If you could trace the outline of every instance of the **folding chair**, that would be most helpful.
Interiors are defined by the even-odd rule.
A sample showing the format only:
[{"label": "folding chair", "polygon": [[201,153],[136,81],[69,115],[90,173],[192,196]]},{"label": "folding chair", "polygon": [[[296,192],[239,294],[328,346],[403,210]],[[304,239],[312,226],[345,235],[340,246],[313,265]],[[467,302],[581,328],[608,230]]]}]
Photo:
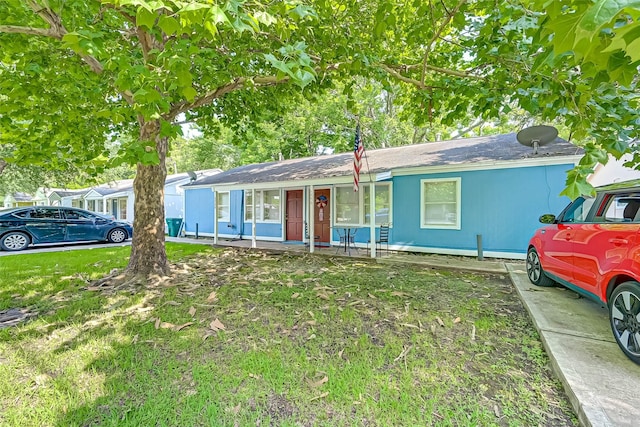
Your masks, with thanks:
[{"label": "folding chair", "polygon": [[[379,247],[381,253],[382,245],[385,244],[385,249],[388,256],[389,251],[388,246],[389,232],[390,224],[382,224],[379,228],[379,232],[378,237],[375,242],[377,252]],[[367,243],[367,248],[369,251],[369,244],[371,244],[371,239]]]}]

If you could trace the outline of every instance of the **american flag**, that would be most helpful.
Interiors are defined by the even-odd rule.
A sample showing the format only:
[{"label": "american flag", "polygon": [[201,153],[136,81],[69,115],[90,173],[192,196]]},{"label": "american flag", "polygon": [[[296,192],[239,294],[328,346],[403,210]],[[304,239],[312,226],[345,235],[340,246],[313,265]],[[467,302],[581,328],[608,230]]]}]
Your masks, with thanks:
[{"label": "american flag", "polygon": [[361,139],[359,123],[356,128],[354,147],[354,167],[353,171],[354,185],[354,192],[357,192],[359,188],[359,182],[360,172],[362,164],[362,156],[364,151],[364,147]]}]

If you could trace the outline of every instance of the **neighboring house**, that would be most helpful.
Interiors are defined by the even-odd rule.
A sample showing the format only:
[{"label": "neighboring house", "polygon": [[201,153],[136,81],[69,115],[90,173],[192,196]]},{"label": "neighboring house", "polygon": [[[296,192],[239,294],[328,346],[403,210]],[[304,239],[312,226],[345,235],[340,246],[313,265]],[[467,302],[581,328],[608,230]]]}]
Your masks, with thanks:
[{"label": "neighboring house", "polygon": [[[75,190],[52,189],[48,191],[48,197],[44,190],[39,189],[34,196],[23,193],[16,193],[5,196],[4,201],[4,207],[43,205],[77,207],[100,213],[111,215],[117,219],[132,222],[134,217],[134,202],[133,179],[126,179],[103,184],[90,188]],[[165,218],[184,218],[184,194],[183,185],[187,184],[200,178],[208,177],[221,172],[220,168],[200,171],[168,175],[165,182]]]},{"label": "neighboring house", "polygon": [[[116,219],[133,222],[134,212],[134,200],[133,179],[128,179],[110,182],[86,189],[76,190],[52,190],[49,195],[49,200],[48,204],[82,208],[95,212],[113,215]],[[184,218],[184,194],[183,185],[195,180],[221,172],[220,168],[207,170],[168,175],[165,181],[165,217],[170,218]]]},{"label": "neighboring house", "polygon": [[[85,189],[81,190],[70,190],[54,189],[50,191],[48,198],[50,206],[62,206],[85,207],[81,205],[82,197],[88,190]],[[94,208],[90,210],[95,211]]]},{"label": "neighboring house", "polygon": [[624,163],[633,159],[631,153],[623,156],[620,160],[616,160],[614,157],[610,156],[606,165],[598,164],[593,174],[588,177],[588,182],[595,187],[609,184],[617,182],[621,182],[636,179],[640,179],[640,171],[624,166]]},{"label": "neighboring house", "polygon": [[559,195],[565,185],[567,171],[576,165],[582,154],[582,150],[560,138],[539,148],[535,155],[532,148],[518,144],[515,133],[397,147],[368,151],[363,161],[359,192],[353,190],[353,152],[244,166],[197,180],[185,186],[185,234],[218,237],[300,243],[310,243],[310,252],[315,244],[338,245],[344,229],[357,229],[355,243],[363,248],[377,231],[370,221],[370,212],[375,211],[375,226],[390,222],[389,248],[394,250],[464,255],[477,255],[480,241],[484,257],[525,258],[528,240],[539,225],[538,218],[543,213],[559,213],[570,200]]},{"label": "neighboring house", "polygon": [[48,201],[47,197],[45,193],[42,189],[38,189],[35,195],[31,195],[26,193],[18,192],[6,195],[3,202],[3,207],[8,208],[26,206],[43,205],[47,205]]}]

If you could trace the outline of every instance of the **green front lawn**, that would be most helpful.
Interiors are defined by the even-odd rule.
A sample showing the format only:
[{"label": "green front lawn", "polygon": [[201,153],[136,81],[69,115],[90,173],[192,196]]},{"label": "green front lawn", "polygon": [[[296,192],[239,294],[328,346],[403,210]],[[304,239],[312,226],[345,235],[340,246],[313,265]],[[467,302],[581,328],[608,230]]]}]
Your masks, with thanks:
[{"label": "green front lawn", "polygon": [[136,290],[92,287],[90,282],[126,265],[130,249],[125,247],[0,257],[0,310],[25,309],[38,315],[18,326],[0,329],[0,425],[15,426],[280,426],[501,425],[578,425],[565,395],[552,374],[542,345],[507,277],[437,271],[402,265],[382,265],[366,260],[303,254],[285,254],[167,243],[168,254],[174,265],[172,278]]}]

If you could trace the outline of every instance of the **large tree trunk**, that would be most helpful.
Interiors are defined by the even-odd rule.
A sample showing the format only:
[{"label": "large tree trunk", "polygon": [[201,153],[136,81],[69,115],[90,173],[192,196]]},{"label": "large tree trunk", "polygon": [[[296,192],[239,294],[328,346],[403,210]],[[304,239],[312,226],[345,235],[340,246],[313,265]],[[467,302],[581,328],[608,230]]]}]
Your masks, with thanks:
[{"label": "large tree trunk", "polygon": [[134,231],[131,254],[127,270],[128,274],[147,276],[151,274],[165,275],[169,273],[169,268],[166,256],[164,226],[165,219],[164,204],[164,186],[167,173],[165,164],[168,144],[167,138],[159,135],[160,127],[157,121],[143,123],[140,132],[140,141],[145,141],[151,147],[154,143],[160,160],[158,165],[144,165],[138,162],[136,175],[134,182],[135,203],[134,208]]}]

